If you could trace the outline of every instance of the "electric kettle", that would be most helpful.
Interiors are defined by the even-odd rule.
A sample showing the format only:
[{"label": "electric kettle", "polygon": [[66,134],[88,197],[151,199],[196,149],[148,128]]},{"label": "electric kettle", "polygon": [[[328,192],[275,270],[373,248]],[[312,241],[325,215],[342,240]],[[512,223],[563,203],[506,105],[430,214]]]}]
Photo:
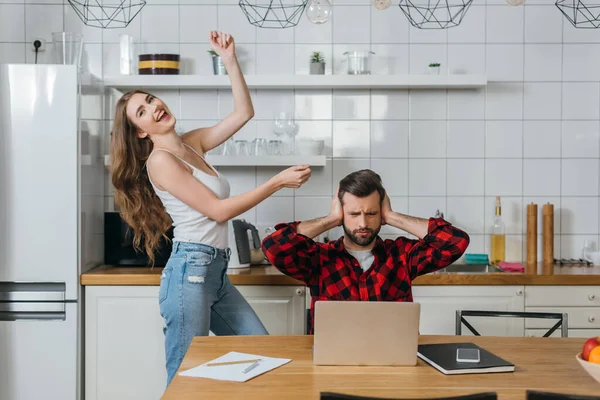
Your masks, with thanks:
[{"label": "electric kettle", "polygon": [[[260,252],[261,260],[264,259],[261,248],[261,242],[257,228],[253,225],[242,219],[235,219],[231,221],[231,229],[229,230],[230,240],[231,256],[228,268],[245,268],[250,266],[253,262],[256,263],[256,255]],[[252,247],[251,249],[248,231],[250,231],[252,238]]]}]

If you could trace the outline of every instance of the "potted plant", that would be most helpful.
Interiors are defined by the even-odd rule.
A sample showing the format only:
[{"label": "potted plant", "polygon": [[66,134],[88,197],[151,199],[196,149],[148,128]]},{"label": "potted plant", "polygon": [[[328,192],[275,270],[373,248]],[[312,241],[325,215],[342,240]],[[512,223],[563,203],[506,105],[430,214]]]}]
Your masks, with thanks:
[{"label": "potted plant", "polygon": [[310,74],[320,75],[324,75],[325,73],[325,62],[321,52],[313,52],[311,57],[310,68]]},{"label": "potted plant", "polygon": [[211,55],[213,63],[213,69],[214,75],[227,75],[227,71],[223,62],[221,58],[213,49],[207,51]]},{"label": "potted plant", "polygon": [[429,70],[431,74],[439,75],[440,69],[440,63],[430,63],[429,66]]}]

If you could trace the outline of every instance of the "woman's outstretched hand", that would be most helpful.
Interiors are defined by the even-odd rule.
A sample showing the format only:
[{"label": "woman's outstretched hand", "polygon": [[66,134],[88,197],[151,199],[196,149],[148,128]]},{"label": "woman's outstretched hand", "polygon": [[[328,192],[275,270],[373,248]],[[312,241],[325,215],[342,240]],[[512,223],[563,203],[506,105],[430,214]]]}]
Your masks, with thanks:
[{"label": "woman's outstretched hand", "polygon": [[223,59],[229,59],[235,57],[235,47],[234,38],[229,34],[222,32],[215,31],[211,31],[209,38],[212,50],[213,50]]}]

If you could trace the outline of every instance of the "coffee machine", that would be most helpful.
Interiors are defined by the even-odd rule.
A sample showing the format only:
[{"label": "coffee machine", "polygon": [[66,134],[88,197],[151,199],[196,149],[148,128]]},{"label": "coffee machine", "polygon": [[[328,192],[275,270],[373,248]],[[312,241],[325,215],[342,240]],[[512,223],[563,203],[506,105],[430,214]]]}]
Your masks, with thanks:
[{"label": "coffee machine", "polygon": [[[258,253],[260,253],[261,261],[264,256],[261,249],[261,242],[257,228],[250,223],[242,219],[235,219],[230,222],[231,226],[229,232],[230,238],[231,257],[228,268],[245,268],[250,266]],[[252,247],[251,249],[248,231],[250,231],[252,239]]]}]

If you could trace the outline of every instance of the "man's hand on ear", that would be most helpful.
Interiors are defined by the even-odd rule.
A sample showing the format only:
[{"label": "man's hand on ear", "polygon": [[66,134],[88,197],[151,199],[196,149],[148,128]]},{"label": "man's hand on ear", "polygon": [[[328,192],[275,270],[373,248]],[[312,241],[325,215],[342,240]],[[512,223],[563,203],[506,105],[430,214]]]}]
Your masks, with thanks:
[{"label": "man's hand on ear", "polygon": [[388,224],[389,222],[390,215],[392,212],[390,199],[386,193],[382,203],[381,209],[382,225]]},{"label": "man's hand on ear", "polygon": [[343,211],[341,203],[338,196],[339,191],[339,187],[338,187],[334,196],[331,203],[330,212],[330,217],[337,222],[336,226],[340,226],[342,224],[343,220]]}]

